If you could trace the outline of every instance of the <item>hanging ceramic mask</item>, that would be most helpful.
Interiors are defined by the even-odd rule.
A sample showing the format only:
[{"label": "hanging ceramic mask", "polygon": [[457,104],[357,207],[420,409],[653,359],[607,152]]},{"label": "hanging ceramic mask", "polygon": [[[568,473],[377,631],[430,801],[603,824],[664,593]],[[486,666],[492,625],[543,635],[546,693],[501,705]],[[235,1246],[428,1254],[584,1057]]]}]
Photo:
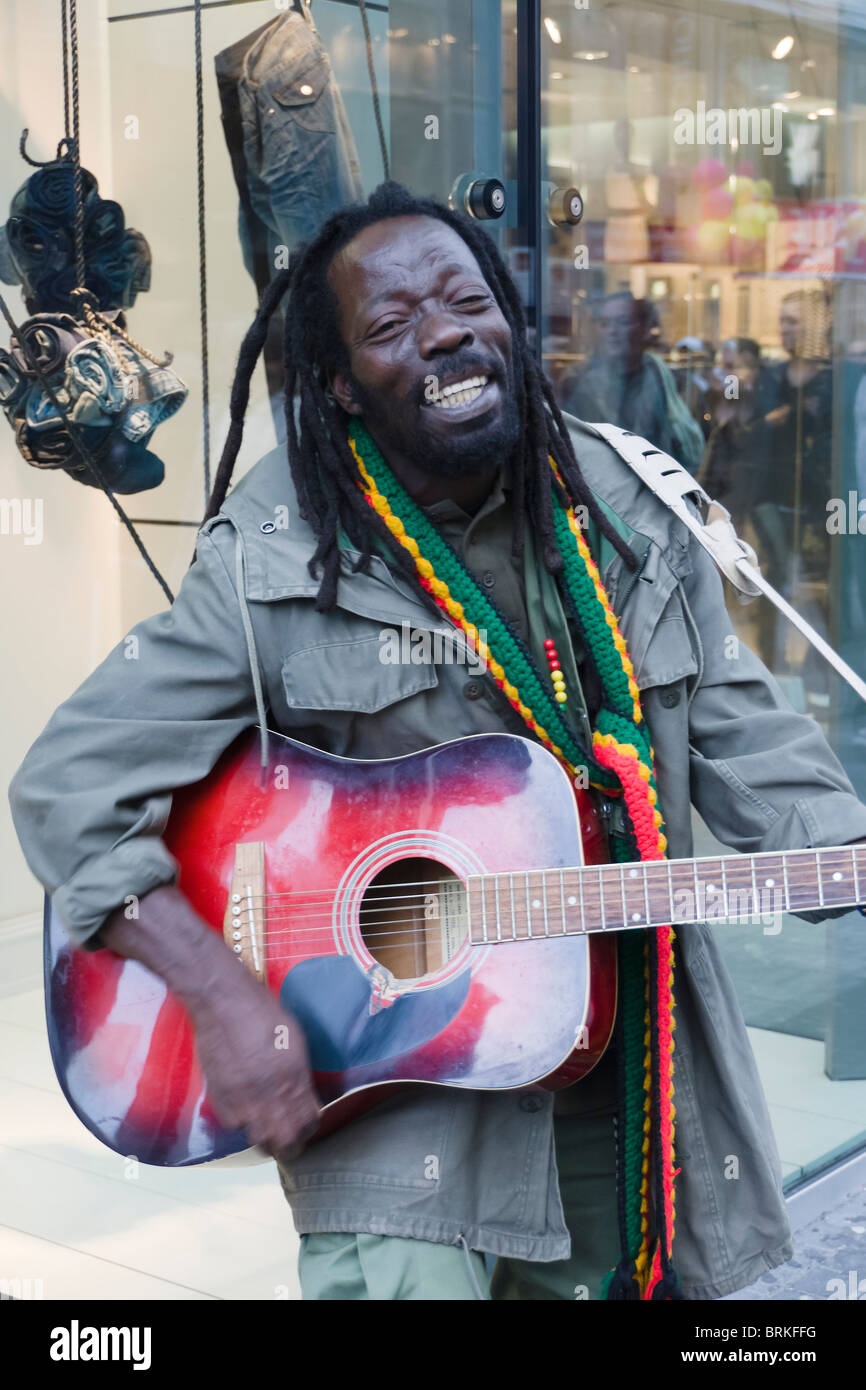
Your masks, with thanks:
[{"label": "hanging ceramic mask", "polygon": [[[36,468],[61,468],[82,483],[124,494],[155,488],[164,478],[164,464],[146,448],[157,425],[179,410],[189,391],[169,366],[155,364],[126,339],[111,333],[90,333],[69,314],[39,314],[22,324],[9,352],[0,349],[0,405],[13,428],[20,453]],[[63,413],[75,424],[80,439],[99,471],[99,476],[82,461],[71,440]],[[117,313],[105,317],[122,328],[121,316]]]},{"label": "hanging ceramic mask", "polygon": [[[20,285],[30,314],[70,310],[70,293],[76,286],[74,232],[75,219],[74,164],[62,158],[43,165],[27,179],[11,200],[9,220],[0,231],[0,277],[7,283]],[[97,180],[89,171],[82,169],[84,228],[85,281],[104,312],[133,306],[138,292],[150,288],[151,252],[143,234],[125,226],[125,217],[119,203],[99,197]]]}]

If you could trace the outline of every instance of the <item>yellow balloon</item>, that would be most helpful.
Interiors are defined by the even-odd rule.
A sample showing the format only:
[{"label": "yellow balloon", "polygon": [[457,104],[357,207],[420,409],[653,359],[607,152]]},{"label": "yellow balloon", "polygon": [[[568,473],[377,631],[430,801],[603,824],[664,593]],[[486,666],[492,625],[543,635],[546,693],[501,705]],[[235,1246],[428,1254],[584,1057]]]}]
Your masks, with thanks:
[{"label": "yellow balloon", "polygon": [[736,212],[734,224],[738,237],[750,239],[758,239],[763,237],[765,224],[764,211],[764,205],[752,202],[739,206]]},{"label": "yellow balloon", "polygon": [[755,181],[751,178],[747,176],[737,176],[731,180],[733,186],[731,189],[737,204],[742,204],[749,203],[753,200]]},{"label": "yellow balloon", "polygon": [[712,220],[702,223],[697,232],[697,243],[700,251],[709,256],[719,256],[728,251],[730,236],[730,227],[727,221]]}]

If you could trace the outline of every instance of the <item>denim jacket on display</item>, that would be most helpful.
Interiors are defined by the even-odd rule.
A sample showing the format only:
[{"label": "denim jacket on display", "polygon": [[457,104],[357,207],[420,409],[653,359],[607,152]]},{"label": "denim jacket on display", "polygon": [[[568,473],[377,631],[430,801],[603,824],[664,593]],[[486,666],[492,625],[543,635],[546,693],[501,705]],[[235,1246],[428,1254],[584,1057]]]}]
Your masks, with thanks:
[{"label": "denim jacket on display", "polygon": [[[284,448],[271,452],[245,476],[199,536],[197,555],[172,608],[137,625],[140,660],[129,662],[123,641],[57,712],[28,754],[12,786],[13,815],[27,859],[75,940],[85,944],[124,897],[175,880],[176,866],[160,839],[172,804],[166,789],[202,779],[234,737],[257,722],[251,651],[260,674],[272,728],[341,755],[371,759],[406,753],[463,735],[493,731],[528,732],[488,674],[485,698],[466,699],[466,673],[460,664],[382,664],[376,657],[381,629],[407,623],[426,630],[436,623],[402,576],[375,556],[367,573],[351,573],[357,551],[344,552],[336,609],[324,615],[313,607],[318,585],[306,569],[315,538],[298,513]],[[591,426],[565,416],[584,476],[643,556],[638,574],[630,573],[607,540],[600,545],[599,566],[631,653],[653,744],[671,857],[692,855],[692,805],[720,841],[744,853],[831,845],[866,836],[866,812],[814,720],[792,711],[770,673],[743,644],[732,660],[722,584],[709,556]],[[555,1160],[552,1096],[465,1092],[429,1086],[395,1096],[280,1169],[298,1231],[354,1231],[454,1242],[502,1255],[547,1262],[570,1254]],[[712,927],[701,924],[677,930],[676,954],[677,1222],[674,1255],[687,1297],[707,1300],[740,1288],[792,1254],[776,1146],[750,1042]],[[274,507],[289,507],[290,526],[273,528]],[[739,1178],[730,1180],[730,1155],[738,1157]]]},{"label": "denim jacket on display", "polygon": [[356,146],[327,53],[305,6],[303,15],[292,9],[221,53],[215,59],[223,113],[224,129],[240,194],[239,230],[246,264],[260,291],[264,288],[255,267],[256,255],[265,255],[268,280],[275,270],[275,248],[282,245],[292,251],[300,241],[314,236],[325,218],[342,205],[364,198]]}]

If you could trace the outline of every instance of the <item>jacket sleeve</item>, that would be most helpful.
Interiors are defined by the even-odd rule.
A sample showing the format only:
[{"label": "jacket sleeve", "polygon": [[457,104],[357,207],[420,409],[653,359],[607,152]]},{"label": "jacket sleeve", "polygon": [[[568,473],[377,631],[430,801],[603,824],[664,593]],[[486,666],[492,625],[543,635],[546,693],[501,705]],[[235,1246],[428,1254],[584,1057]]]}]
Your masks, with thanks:
[{"label": "jacket sleeve", "polygon": [[[10,787],[12,815],[27,863],[53,899],[59,916],[73,941],[94,950],[101,944],[93,937],[107,916],[130,895],[141,895],[176,878],[177,866],[161,839],[171,808],[172,790],[204,778],[233,739],[257,720],[248,649],[235,586],[212,534],[200,533],[194,565],[190,567],[172,608],[138,624],[57,711],[27,754]],[[232,550],[233,528],[222,524],[220,540]]]},{"label": "jacket sleeve", "polygon": [[718,840],[744,853],[828,846],[866,838],[866,807],[859,801],[841,765],[814,719],[794,712],[772,675],[753,652],[733,636],[720,577],[711,559],[696,541],[692,541],[693,572],[681,582],[701,642],[703,667],[691,696],[689,722],[691,791],[694,805]]}]

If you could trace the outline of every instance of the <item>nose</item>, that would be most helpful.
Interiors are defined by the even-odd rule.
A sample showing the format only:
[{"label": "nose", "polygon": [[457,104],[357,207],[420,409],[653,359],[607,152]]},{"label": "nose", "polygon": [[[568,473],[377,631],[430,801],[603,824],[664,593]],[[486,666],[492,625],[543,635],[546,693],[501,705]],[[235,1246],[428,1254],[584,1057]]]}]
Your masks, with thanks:
[{"label": "nose", "polygon": [[440,308],[425,315],[419,326],[417,337],[418,351],[422,358],[427,359],[446,353],[452,354],[460,348],[474,343],[475,335],[472,326]]}]

